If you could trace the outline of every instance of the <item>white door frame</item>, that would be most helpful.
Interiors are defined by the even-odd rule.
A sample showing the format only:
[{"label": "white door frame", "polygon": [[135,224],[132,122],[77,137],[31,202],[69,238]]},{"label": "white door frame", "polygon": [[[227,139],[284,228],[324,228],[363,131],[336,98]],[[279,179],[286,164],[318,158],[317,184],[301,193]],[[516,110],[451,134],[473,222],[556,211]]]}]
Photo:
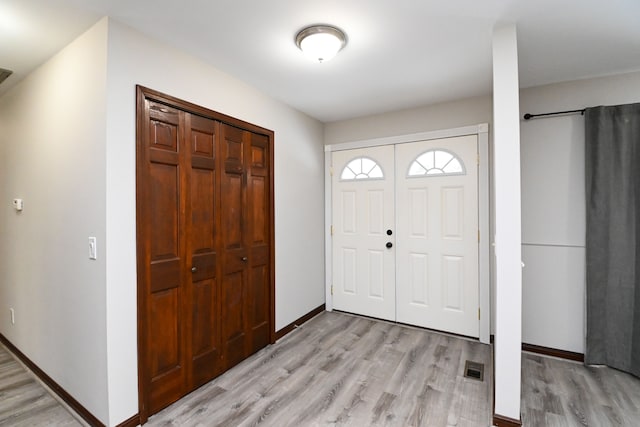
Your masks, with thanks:
[{"label": "white door frame", "polygon": [[333,308],[332,289],[332,180],[332,169],[331,152],[384,145],[409,143],[413,142],[469,135],[477,135],[479,155],[478,182],[478,189],[479,251],[479,263],[478,267],[480,316],[479,329],[479,341],[488,344],[490,340],[490,298],[489,213],[489,127],[487,123],[477,125],[441,130],[341,143],[325,146],[325,278],[326,310],[331,312]]}]

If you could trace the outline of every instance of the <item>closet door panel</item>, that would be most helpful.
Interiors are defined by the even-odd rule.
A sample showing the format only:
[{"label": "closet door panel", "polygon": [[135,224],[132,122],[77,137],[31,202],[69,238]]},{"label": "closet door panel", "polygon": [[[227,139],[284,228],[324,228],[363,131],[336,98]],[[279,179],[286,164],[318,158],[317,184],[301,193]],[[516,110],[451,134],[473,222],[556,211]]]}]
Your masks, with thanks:
[{"label": "closet door panel", "polygon": [[244,241],[243,243],[244,233],[242,219],[244,215],[243,208],[243,176],[225,171],[223,179],[223,189],[222,200],[224,235],[224,250],[227,251],[244,249]]},{"label": "closet door panel", "polygon": [[149,230],[149,260],[150,282],[147,290],[148,316],[149,369],[148,374],[151,383],[150,408],[156,410],[177,399],[184,392],[186,358],[184,329],[186,320],[183,313],[183,305],[185,301],[184,251],[185,245],[185,226],[181,213],[184,201],[183,170],[180,163],[183,115],[179,110],[151,101],[148,106],[147,173],[148,184],[147,203],[150,208],[142,221]]},{"label": "closet door panel", "polygon": [[248,323],[247,328],[250,335],[249,354],[254,353],[269,343],[270,337],[269,327],[270,309],[270,260],[269,253],[270,249],[269,184],[269,147],[268,138],[251,132],[249,152],[250,163],[247,172],[248,179],[247,198],[247,210],[251,213],[245,226],[249,231],[249,244],[250,280],[248,288],[249,296],[248,295],[249,304],[247,318]]},{"label": "closet door panel", "polygon": [[222,172],[221,193],[222,248],[224,255],[224,261],[222,265],[222,309],[221,314],[224,321],[222,337],[223,342],[225,365],[227,369],[235,365],[245,358],[247,354],[247,311],[245,307],[248,305],[247,284],[248,277],[247,272],[248,254],[246,244],[247,232],[245,222],[247,217],[246,206],[246,193],[244,156],[245,138],[244,131],[228,125],[221,125],[221,151],[223,168]]},{"label": "closet door panel", "polygon": [[217,253],[217,206],[218,194],[216,183],[215,156],[216,145],[215,141],[217,124],[213,120],[190,114],[188,114],[188,134],[191,167],[189,176],[190,186],[190,212],[189,249],[191,256],[191,283],[190,302],[187,313],[191,318],[191,343],[190,354],[192,359],[191,370],[190,387],[194,388],[209,381],[221,372],[220,355],[220,313],[219,294],[216,271]]},{"label": "closet door panel", "polygon": [[246,299],[244,290],[245,274],[242,268],[234,272],[229,272],[234,268],[229,268],[224,276],[223,287],[223,304],[221,313],[224,320],[224,326],[223,343],[225,354],[225,368],[228,369],[241,361],[246,357],[245,342],[246,341],[244,307]]},{"label": "closet door panel", "polygon": [[264,265],[260,265],[251,268],[250,296],[248,299],[250,303],[250,327],[251,333],[250,352],[251,354],[258,351],[269,343],[269,298],[268,291],[269,287],[268,274],[268,268]]}]

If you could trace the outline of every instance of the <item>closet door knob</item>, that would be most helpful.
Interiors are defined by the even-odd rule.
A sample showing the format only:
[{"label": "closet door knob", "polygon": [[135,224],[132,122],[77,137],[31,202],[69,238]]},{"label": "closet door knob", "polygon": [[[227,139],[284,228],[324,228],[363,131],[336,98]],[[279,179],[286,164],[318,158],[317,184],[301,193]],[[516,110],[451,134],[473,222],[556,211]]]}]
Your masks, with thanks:
[{"label": "closet door knob", "polygon": [[197,272],[197,268],[196,267],[192,267],[191,270],[192,274],[193,273]]},{"label": "closet door knob", "polygon": [[248,259],[248,257],[245,256],[240,259],[244,262],[246,262]]}]

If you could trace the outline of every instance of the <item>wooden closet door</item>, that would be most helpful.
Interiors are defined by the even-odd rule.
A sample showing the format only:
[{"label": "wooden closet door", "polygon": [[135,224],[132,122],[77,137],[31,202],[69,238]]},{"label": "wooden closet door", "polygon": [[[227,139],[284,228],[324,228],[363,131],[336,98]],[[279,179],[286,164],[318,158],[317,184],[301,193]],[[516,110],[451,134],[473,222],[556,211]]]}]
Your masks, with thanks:
[{"label": "wooden closet door", "polygon": [[[273,267],[273,187],[271,169],[273,132],[138,86],[137,123],[137,201],[139,408],[140,421],[144,424],[147,418],[223,372],[274,340]],[[222,120],[238,126],[225,125]]]},{"label": "wooden closet door", "polygon": [[220,353],[220,320],[219,291],[217,280],[217,232],[219,228],[218,203],[218,190],[215,165],[216,157],[216,138],[218,123],[210,119],[187,113],[186,117],[190,156],[190,166],[188,175],[189,199],[189,208],[186,214],[188,222],[188,252],[190,260],[189,295],[185,316],[190,317],[190,329],[186,331],[190,344],[188,351],[190,358],[190,369],[189,390],[194,389],[212,379],[221,372]]},{"label": "wooden closet door", "polygon": [[184,136],[184,112],[152,101],[146,101],[147,127],[141,154],[144,158],[141,165],[140,176],[143,182],[139,189],[139,196],[143,199],[138,211],[139,243],[145,246],[143,268],[147,275],[144,281],[145,302],[144,316],[146,355],[146,369],[142,373],[149,387],[148,401],[149,411],[153,413],[180,397],[185,389],[187,359],[185,333],[187,329],[184,306],[187,302],[186,270],[187,264],[185,249],[187,242],[186,226],[183,213],[186,208],[186,181],[183,155],[185,151]]},{"label": "wooden closet door", "polygon": [[225,365],[228,369],[266,345],[270,342],[270,223],[269,146],[267,137],[227,125],[222,125],[221,134],[223,170],[221,187],[222,245],[223,256],[222,291],[223,341]]},{"label": "wooden closet door", "polygon": [[222,266],[222,308],[221,313],[224,320],[222,339],[224,351],[225,369],[235,365],[245,358],[247,353],[246,344],[247,339],[245,307],[248,303],[247,283],[248,279],[247,267],[249,254],[247,246],[248,233],[245,224],[248,213],[246,209],[245,141],[245,132],[237,128],[222,124],[221,129],[222,178],[221,187],[222,246],[223,261]]},{"label": "wooden closet door", "polygon": [[270,188],[269,140],[266,136],[253,133],[249,133],[250,146],[248,146],[247,191],[248,216],[246,225],[249,250],[249,274],[247,326],[249,334],[248,354],[252,354],[270,343],[270,309],[271,305],[270,278],[270,251],[271,247]]},{"label": "wooden closet door", "polygon": [[147,304],[145,311],[147,357],[148,361],[149,406],[151,414],[175,401],[190,391],[212,379],[221,372],[219,290],[217,284],[217,224],[218,187],[216,183],[215,152],[216,122],[156,102],[148,102],[147,163],[143,174],[146,178],[145,189],[148,197],[140,216],[140,223],[149,245]]}]

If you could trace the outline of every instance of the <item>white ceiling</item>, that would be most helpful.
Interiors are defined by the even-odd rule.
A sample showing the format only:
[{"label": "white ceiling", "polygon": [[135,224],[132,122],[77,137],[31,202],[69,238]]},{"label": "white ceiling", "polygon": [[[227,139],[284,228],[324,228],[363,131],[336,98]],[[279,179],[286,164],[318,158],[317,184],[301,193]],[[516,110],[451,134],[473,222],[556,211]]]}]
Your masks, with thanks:
[{"label": "white ceiling", "polygon": [[[504,22],[516,22],[518,30],[521,87],[640,70],[640,0],[316,0],[0,0],[0,68],[12,69],[15,73],[0,86],[0,95],[105,15],[188,52],[319,120],[326,122],[492,93],[491,36],[494,25]],[[320,64],[310,62],[296,48],[293,37],[300,28],[315,23],[326,23],[340,27],[348,34],[349,44],[332,61]]]}]

